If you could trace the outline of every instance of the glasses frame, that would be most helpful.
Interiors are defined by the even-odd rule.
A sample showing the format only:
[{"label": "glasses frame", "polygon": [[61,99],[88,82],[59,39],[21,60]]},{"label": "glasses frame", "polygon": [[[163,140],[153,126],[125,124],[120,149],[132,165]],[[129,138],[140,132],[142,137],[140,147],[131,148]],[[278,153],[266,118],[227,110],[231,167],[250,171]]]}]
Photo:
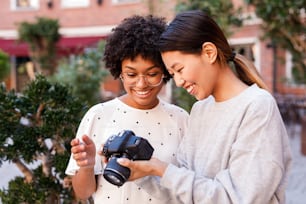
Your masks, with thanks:
[{"label": "glasses frame", "polygon": [[[147,75],[143,74],[137,74],[138,79],[136,81],[134,84],[127,84],[127,85],[132,87],[135,86],[136,86],[140,79],[140,77],[144,77],[145,80],[144,80],[148,86],[153,87],[158,87],[164,80],[165,76],[166,75],[162,74],[160,82],[154,85],[150,84],[147,79]],[[124,81],[124,77],[123,74],[124,74],[126,73],[121,73],[119,77],[122,81],[123,82],[127,83]]]}]

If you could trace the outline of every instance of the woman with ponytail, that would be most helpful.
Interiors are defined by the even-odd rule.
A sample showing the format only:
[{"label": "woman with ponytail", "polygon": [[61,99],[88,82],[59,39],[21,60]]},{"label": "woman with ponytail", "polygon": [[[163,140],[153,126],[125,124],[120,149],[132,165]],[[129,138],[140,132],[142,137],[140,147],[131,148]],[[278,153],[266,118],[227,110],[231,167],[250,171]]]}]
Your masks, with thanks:
[{"label": "woman with ponytail", "polygon": [[[185,89],[199,100],[193,107],[190,116],[187,134],[181,143],[177,153],[178,166],[154,158],[149,161],[132,161],[120,158],[119,163],[132,169],[131,180],[148,175],[147,179],[159,178],[160,186],[168,189],[176,198],[178,203],[200,203],[225,204],[229,203],[246,204],[266,204],[285,203],[285,190],[291,159],[291,153],[287,133],[276,103],[272,95],[267,91],[267,87],[261,78],[253,64],[241,55],[233,53],[222,31],[212,18],[200,11],[188,11],[177,15],[160,38],[159,44],[163,60],[169,72],[174,78],[176,85]],[[144,186],[148,191],[154,194],[154,188]]]}]

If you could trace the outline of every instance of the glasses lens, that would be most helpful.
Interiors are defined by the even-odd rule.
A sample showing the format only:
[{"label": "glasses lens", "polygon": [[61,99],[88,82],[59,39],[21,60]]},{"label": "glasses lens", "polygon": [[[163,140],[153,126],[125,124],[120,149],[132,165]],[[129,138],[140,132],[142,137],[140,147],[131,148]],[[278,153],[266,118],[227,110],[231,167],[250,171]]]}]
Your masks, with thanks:
[{"label": "glasses lens", "polygon": [[141,79],[139,78],[143,77],[148,86],[158,86],[161,84],[164,77],[165,76],[161,73],[159,72],[157,73],[152,73],[144,75],[133,74],[129,73],[122,73],[121,78],[125,83],[131,86],[135,86]]},{"label": "glasses lens", "polygon": [[154,73],[156,74],[151,74],[145,75],[146,82],[150,85],[153,86],[157,86],[161,83],[163,76],[163,74],[159,73]]}]

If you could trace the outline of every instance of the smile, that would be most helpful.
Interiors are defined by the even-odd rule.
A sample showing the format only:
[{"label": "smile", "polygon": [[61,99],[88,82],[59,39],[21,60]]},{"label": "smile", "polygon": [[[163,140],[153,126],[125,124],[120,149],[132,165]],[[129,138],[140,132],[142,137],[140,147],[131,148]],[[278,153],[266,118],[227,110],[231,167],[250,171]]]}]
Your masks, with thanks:
[{"label": "smile", "polygon": [[138,94],[141,95],[145,95],[149,93],[151,91],[134,91]]},{"label": "smile", "polygon": [[139,91],[135,90],[134,91],[138,96],[142,96],[143,97],[148,95],[151,91],[152,90],[141,91],[137,90]]},{"label": "smile", "polygon": [[185,88],[188,93],[192,95],[193,95],[194,85],[193,84],[186,87]]}]

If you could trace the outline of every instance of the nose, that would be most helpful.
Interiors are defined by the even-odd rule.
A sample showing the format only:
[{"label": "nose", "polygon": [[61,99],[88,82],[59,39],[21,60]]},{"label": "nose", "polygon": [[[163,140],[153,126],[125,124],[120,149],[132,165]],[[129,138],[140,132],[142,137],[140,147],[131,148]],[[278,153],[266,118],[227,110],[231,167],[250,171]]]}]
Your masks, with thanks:
[{"label": "nose", "polygon": [[174,80],[176,84],[177,87],[183,87],[183,86],[185,82],[185,80],[178,76],[174,76]]},{"label": "nose", "polygon": [[138,87],[142,87],[147,86],[147,82],[145,77],[146,76],[142,75],[137,76],[139,77],[137,81],[136,82],[136,86]]}]

